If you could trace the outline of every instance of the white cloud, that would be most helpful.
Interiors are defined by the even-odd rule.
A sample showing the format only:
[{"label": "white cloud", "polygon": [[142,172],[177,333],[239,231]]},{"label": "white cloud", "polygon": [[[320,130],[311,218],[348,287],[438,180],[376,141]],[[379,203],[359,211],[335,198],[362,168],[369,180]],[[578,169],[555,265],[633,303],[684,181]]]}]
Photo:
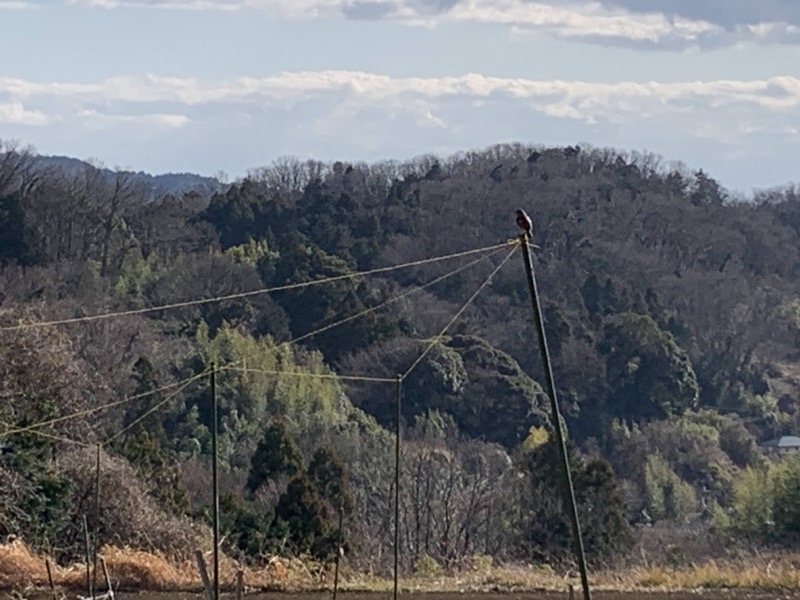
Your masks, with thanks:
[{"label": "white cloud", "polygon": [[696,2],[683,2],[672,0],[597,0],[609,8],[620,8],[634,12],[658,12],[673,17],[680,17],[692,20],[707,20],[728,29],[762,23],[775,23],[800,24],[800,4],[795,0],[704,0]]},{"label": "white cloud", "polygon": [[[235,173],[285,153],[321,158],[366,159],[407,156],[431,151],[449,152],[506,141],[569,144],[585,141],[598,145],[645,148],[719,172],[731,156],[766,156],[774,160],[758,166],[796,173],[793,160],[799,143],[796,118],[800,104],[800,78],[788,76],[761,79],[666,82],[598,82],[489,77],[475,73],[448,77],[395,77],[356,71],[298,71],[262,78],[248,77],[220,80],[158,76],[139,77],[121,76],[93,82],[39,82],[0,77],[0,121],[11,134],[47,150],[46,140],[58,137],[71,147],[83,140],[86,148],[73,154],[101,156],[124,165],[146,161],[140,168],[190,170],[190,157],[210,165],[207,173],[222,168]],[[737,183],[745,181],[744,158],[731,173]],[[753,184],[765,185],[765,174],[758,172]],[[778,182],[797,175],[783,175]]]},{"label": "white cloud", "polygon": [[689,130],[723,138],[737,130],[742,136],[766,128],[781,130],[793,126],[800,103],[800,78],[784,76],[765,79],[670,82],[625,82],[607,83],[491,77],[475,74],[436,78],[411,77],[401,78],[355,71],[300,71],[263,78],[243,77],[229,80],[213,81],[152,75],[147,77],[116,77],[93,83],[35,82],[0,77],[0,121],[39,126],[51,118],[69,120],[78,116],[86,125],[103,127],[135,122],[158,128],[181,128],[195,121],[237,115],[256,119],[282,113],[303,123],[308,107],[327,106],[314,120],[352,121],[354,115],[369,112],[375,119],[407,114],[415,127],[448,130],[454,108],[481,114],[498,106],[589,126],[599,124],[620,124],[680,117]]},{"label": "white cloud", "polygon": [[707,0],[691,3],[668,0],[337,0],[65,0],[67,4],[109,8],[155,8],[175,10],[259,10],[275,17],[302,18],[312,19],[339,15],[349,19],[394,21],[414,25],[434,26],[440,23],[476,23],[506,26],[517,32],[548,35],[605,44],[618,44],[657,48],[718,47],[748,41],[765,44],[800,43],[800,4],[795,0]]},{"label": "white cloud", "polygon": [[489,3],[476,0],[470,0],[461,3],[445,16],[449,20],[510,25],[520,30],[542,31],[562,37],[621,39],[639,42],[662,43],[680,41],[687,43],[696,42],[700,36],[716,32],[716,27],[708,22],[683,19],[671,20],[661,13],[651,13],[637,14],[619,10],[611,11],[596,3],[560,7],[545,3],[527,2],[520,0],[495,0]]},{"label": "white cloud", "polygon": [[315,18],[327,15],[336,14],[342,7],[346,0],[64,0],[67,5],[103,8],[107,9],[132,8],[146,8],[170,10],[238,11],[251,9],[263,11],[276,16],[299,18]]},{"label": "white cloud", "polygon": [[789,76],[752,80],[731,80],[668,82],[620,82],[612,83],[492,77],[472,73],[459,76],[397,78],[365,72],[328,70],[289,72],[266,78],[245,77],[212,82],[189,78],[155,76],[139,77],[114,77],[96,83],[32,82],[20,79],[0,78],[0,98],[39,103],[147,105],[171,103],[189,107],[212,104],[265,105],[290,108],[297,103],[321,97],[334,96],[353,105],[368,105],[419,108],[422,115],[430,112],[430,103],[447,98],[461,97],[474,100],[492,97],[504,98],[550,115],[567,117],[583,121],[610,120],[630,114],[651,116],[682,111],[687,107],[719,110],[734,107],[788,114],[800,106],[800,79]]},{"label": "white cloud", "polygon": [[24,106],[21,102],[13,102],[5,104],[0,103],[0,123],[8,125],[40,126],[48,123],[48,119],[46,115],[37,111],[26,110]]},{"label": "white cloud", "polygon": [[151,125],[168,128],[175,129],[183,127],[191,122],[187,116],[180,114],[167,114],[159,113],[137,114],[132,115],[103,113],[93,109],[83,109],[76,112],[76,116],[85,124],[90,127],[97,128],[107,128],[120,124]]}]

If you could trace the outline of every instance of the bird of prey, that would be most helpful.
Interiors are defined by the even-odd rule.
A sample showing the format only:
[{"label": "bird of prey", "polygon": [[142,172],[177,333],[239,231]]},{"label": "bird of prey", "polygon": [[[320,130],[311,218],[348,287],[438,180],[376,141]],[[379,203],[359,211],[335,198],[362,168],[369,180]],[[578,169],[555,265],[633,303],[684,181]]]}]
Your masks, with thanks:
[{"label": "bird of prey", "polygon": [[518,209],[516,212],[516,222],[521,232],[526,234],[530,236],[532,232],[532,220],[524,210]]}]

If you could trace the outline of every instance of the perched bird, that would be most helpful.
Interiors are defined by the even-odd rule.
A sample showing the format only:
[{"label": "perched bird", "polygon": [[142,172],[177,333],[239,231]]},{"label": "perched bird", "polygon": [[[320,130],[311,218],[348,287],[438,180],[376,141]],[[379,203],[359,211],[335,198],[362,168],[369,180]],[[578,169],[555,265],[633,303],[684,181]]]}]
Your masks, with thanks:
[{"label": "perched bird", "polygon": [[532,221],[525,211],[519,208],[516,212],[516,222],[522,233],[524,233],[530,236],[532,232]]}]

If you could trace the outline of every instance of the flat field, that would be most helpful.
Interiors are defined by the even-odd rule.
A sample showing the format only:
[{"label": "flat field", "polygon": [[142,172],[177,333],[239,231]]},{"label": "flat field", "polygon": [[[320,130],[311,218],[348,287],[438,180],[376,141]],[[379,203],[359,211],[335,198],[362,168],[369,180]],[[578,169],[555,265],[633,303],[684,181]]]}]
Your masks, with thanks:
[{"label": "flat field", "polygon": [[[800,599],[800,591],[761,591],[736,589],[738,590],[712,590],[673,592],[643,591],[622,592],[614,591],[596,591],[592,593],[593,600],[632,600],[636,599],[651,600],[759,600]],[[461,593],[457,592],[439,593],[408,592],[400,594],[400,598],[418,600],[566,600],[569,595],[565,592],[534,591],[522,593]],[[332,600],[331,592],[299,592],[295,593],[273,592],[246,593],[245,600]],[[120,600],[204,600],[204,595],[182,592],[171,593],[132,592],[119,591],[116,596]],[[337,594],[338,600],[391,600],[393,594],[382,592],[346,592]],[[32,600],[51,600],[53,596],[40,592],[26,595],[0,595],[3,600],[18,600],[22,597]],[[576,600],[582,600],[582,595],[580,589],[575,589]],[[222,598],[226,600],[235,598],[233,594],[223,593]]]}]

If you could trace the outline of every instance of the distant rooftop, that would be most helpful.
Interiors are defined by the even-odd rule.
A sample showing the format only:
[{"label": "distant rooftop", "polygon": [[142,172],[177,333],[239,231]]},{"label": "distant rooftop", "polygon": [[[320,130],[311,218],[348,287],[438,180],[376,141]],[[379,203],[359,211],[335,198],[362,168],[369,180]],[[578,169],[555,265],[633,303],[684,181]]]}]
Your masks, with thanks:
[{"label": "distant rooftop", "polygon": [[800,436],[793,436],[783,436],[769,441],[764,443],[764,446],[780,448],[800,448]]}]

